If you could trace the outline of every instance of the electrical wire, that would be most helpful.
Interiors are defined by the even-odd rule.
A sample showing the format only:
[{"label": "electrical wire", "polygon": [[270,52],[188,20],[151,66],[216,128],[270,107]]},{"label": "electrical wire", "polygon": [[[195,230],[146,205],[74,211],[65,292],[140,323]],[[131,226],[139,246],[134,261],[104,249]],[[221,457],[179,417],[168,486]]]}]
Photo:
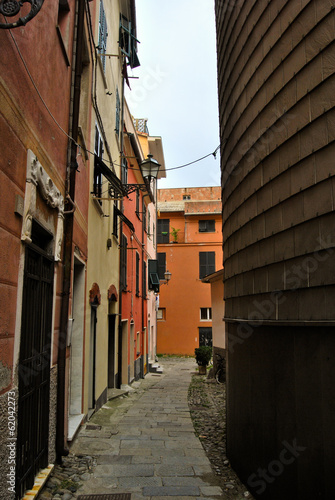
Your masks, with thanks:
[{"label": "electrical wire", "polygon": [[[80,144],[77,143],[61,126],[53,115],[48,106],[41,95],[35,82],[31,74],[20,50],[13,34],[12,35],[12,30],[9,30],[10,35],[14,43],[21,60],[28,75],[40,99],[46,110],[56,125],[65,136],[72,141],[79,148],[81,148]],[[184,168],[191,165],[203,160],[212,155],[216,160],[216,154],[220,147],[220,144],[214,151],[195,160],[185,164],[178,166],[165,169],[165,171],[171,171]],[[104,162],[121,167],[121,165],[115,162],[107,160],[104,160]],[[89,154],[95,157],[95,153],[87,149],[84,150]],[[134,167],[128,167],[129,170],[136,170],[141,171],[141,169]]]}]

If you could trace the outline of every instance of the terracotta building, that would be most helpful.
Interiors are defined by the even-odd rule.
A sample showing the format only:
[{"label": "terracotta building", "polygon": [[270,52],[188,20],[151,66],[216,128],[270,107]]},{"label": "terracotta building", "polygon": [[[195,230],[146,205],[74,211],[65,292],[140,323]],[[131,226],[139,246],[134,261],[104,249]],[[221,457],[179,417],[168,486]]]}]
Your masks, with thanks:
[{"label": "terracotta building", "polygon": [[[159,298],[157,352],[161,354],[179,354],[194,355],[194,349],[200,345],[212,345],[212,317],[210,285],[202,283],[202,278],[222,268],[222,240],[221,229],[222,221],[221,208],[220,187],[203,187],[199,188],[158,189],[158,211],[157,232],[159,277],[162,281]],[[167,270],[171,273],[171,279],[165,286],[164,281],[164,274]]]},{"label": "terracotta building", "polygon": [[237,2],[216,1],[216,9],[223,215],[224,287],[228,361],[227,412],[227,455],[242,479],[257,497],[267,499],[330,499],[335,497],[333,452],[335,447],[334,415],[335,409],[335,273],[334,154],[335,121],[334,98],[335,81],[334,44],[335,2],[326,0],[293,2],[244,0]]},{"label": "terracotta building", "polygon": [[[60,376],[59,349],[66,349],[66,339],[62,331],[61,318],[64,264],[63,233],[68,231],[67,211],[73,206],[67,203],[68,188],[67,179],[71,169],[82,167],[67,136],[70,130],[76,138],[78,134],[78,92],[74,90],[73,70],[79,69],[71,55],[78,49],[79,42],[73,43],[73,31],[75,20],[75,0],[60,2],[45,2],[35,16],[29,16],[30,6],[13,17],[0,15],[0,127],[1,131],[0,188],[1,209],[0,214],[1,249],[0,282],[2,301],[0,319],[0,394],[1,408],[0,426],[2,434],[0,457],[0,498],[20,498],[26,489],[32,487],[36,474],[56,459],[56,434],[57,422],[56,407]],[[78,22],[82,27],[83,9],[78,10]],[[80,244],[85,253],[86,243],[84,234]],[[79,244],[79,234],[74,230],[75,243]],[[9,12],[14,5],[6,3]],[[73,101],[69,100],[73,89]],[[43,2],[37,2],[40,8]]]}]

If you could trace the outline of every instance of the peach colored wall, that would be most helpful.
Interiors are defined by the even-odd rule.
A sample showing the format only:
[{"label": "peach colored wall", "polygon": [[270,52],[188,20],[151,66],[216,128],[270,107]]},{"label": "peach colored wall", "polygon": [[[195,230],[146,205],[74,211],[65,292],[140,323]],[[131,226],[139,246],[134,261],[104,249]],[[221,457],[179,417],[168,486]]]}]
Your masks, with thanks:
[{"label": "peach colored wall", "polygon": [[[159,206],[160,214],[159,219],[170,219],[170,232],[172,226],[180,230],[177,237],[179,243],[158,244],[158,253],[166,252],[166,268],[173,274],[168,285],[160,285],[160,299],[159,308],[165,308],[166,315],[164,319],[157,322],[158,333],[157,338],[157,353],[162,354],[175,354],[194,355],[194,349],[199,346],[199,327],[212,327],[212,321],[200,321],[200,308],[211,308],[211,284],[204,284],[199,277],[199,252],[215,251],[215,270],[221,269],[223,257],[222,252],[221,223],[221,213],[207,213],[185,215],[183,210],[172,212],[163,212],[162,194],[165,200],[180,199],[184,193],[184,189],[158,190],[160,202]],[[198,228],[199,220],[212,218],[216,221],[214,233],[199,233]],[[196,196],[196,192],[204,199],[213,192],[213,188],[199,188],[190,195]],[[220,188],[217,188],[216,192],[220,193]],[[170,237],[170,242],[174,238]]]}]

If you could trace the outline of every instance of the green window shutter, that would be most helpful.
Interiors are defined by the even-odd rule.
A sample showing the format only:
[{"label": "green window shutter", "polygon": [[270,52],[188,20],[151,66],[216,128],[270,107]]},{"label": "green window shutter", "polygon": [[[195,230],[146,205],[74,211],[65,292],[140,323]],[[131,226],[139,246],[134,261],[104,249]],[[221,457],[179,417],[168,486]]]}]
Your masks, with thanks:
[{"label": "green window shutter", "polygon": [[139,286],[140,280],[140,257],[138,253],[136,251],[136,295],[139,296],[140,294],[140,284]]},{"label": "green window shutter", "polygon": [[205,277],[207,275],[211,274],[215,272],[215,252],[199,252],[199,278],[201,279]]},{"label": "green window shutter", "polygon": [[158,266],[158,273],[159,279],[165,280],[164,275],[164,274],[166,270],[166,253],[159,253],[157,254]]}]

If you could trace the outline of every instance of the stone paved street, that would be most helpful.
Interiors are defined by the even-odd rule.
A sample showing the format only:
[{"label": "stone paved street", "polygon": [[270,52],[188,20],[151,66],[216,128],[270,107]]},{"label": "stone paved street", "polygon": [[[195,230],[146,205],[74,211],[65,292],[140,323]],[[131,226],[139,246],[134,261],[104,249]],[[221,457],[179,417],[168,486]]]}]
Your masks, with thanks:
[{"label": "stone paved street", "polygon": [[[71,453],[78,457],[85,456],[94,463],[91,469],[79,478],[81,486],[77,492],[72,492],[73,498],[79,495],[100,494],[131,493],[132,500],[143,498],[212,498],[225,498],[208,459],[199,440],[195,435],[187,401],[187,395],[192,373],[197,368],[194,359],[178,359],[164,360],[164,374],[148,374],[145,379],[135,383],[136,391],[128,396],[110,401],[94,415],[88,424],[84,425],[71,448]],[[69,491],[55,492],[51,496],[49,488],[48,498],[61,498],[69,495]]]}]

